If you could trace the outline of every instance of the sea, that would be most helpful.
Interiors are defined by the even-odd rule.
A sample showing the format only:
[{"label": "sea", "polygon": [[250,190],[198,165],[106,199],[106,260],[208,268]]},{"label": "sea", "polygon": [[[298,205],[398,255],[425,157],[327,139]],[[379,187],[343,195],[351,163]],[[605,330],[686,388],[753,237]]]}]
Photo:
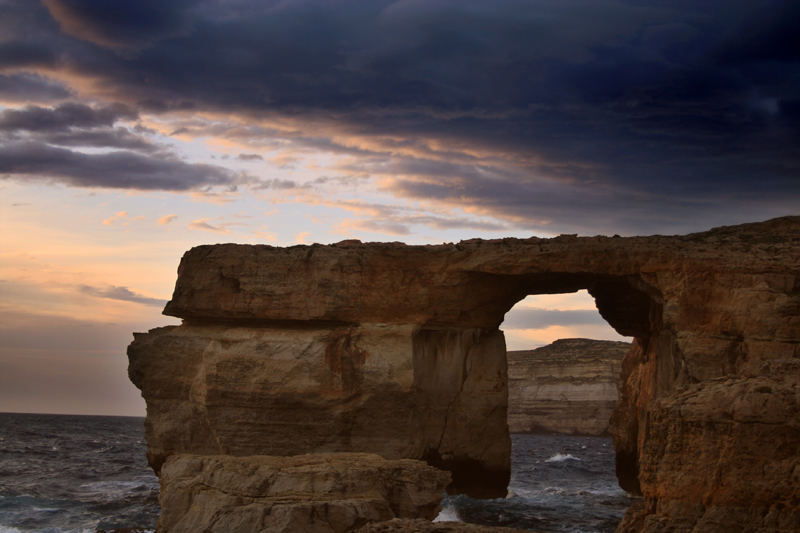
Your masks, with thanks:
[{"label": "sea", "polygon": [[[36,532],[41,533],[89,532],[121,530],[154,531],[159,511],[157,479],[147,464],[143,418],[0,413],[0,533]],[[544,533],[611,533],[631,502],[631,498],[618,487],[614,473],[614,455],[612,441],[606,437],[512,434],[512,476],[507,497],[488,500],[471,499],[465,496],[446,496],[438,519],[535,530]]]}]

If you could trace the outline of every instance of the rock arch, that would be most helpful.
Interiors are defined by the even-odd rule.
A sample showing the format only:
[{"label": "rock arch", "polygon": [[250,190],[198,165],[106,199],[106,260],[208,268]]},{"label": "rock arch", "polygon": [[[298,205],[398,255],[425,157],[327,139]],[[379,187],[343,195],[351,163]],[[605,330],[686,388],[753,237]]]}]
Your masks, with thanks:
[{"label": "rock arch", "polygon": [[183,325],[137,334],[129,349],[130,377],[146,397],[149,458],[156,471],[170,454],[287,455],[316,452],[373,452],[388,458],[423,459],[453,474],[451,489],[481,496],[503,496],[508,479],[510,443],[506,423],[505,342],[498,328],[506,311],[526,295],[590,290],[601,314],[619,333],[636,338],[623,366],[623,397],[612,421],[619,480],[624,489],[643,493],[643,505],[627,514],[620,531],[657,531],[666,523],[685,528],[749,524],[769,529],[800,523],[800,417],[800,217],[785,218],[676,237],[576,237],[480,240],[433,246],[345,241],[337,244],[288,247],[221,245],[195,247],[183,256],[174,294],[164,313],[183,318]]}]

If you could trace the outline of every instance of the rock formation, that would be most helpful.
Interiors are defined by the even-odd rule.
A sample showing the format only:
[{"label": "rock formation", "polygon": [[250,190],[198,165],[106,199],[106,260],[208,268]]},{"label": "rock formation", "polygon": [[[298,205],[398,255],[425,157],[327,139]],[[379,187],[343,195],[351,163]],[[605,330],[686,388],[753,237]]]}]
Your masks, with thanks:
[{"label": "rock formation", "polygon": [[294,455],[325,452],[370,452],[388,459],[420,459],[452,473],[451,490],[483,495],[503,495],[508,477],[510,447],[506,419],[507,382],[504,339],[498,328],[506,311],[526,295],[590,290],[601,314],[620,334],[636,338],[624,362],[621,400],[611,422],[621,486],[643,495],[643,503],[627,513],[619,531],[788,531],[800,522],[800,217],[788,217],[683,236],[476,240],[435,246],[353,242],[283,248],[235,245],[199,246],[183,255],[174,294],[164,313],[183,318],[183,325],[138,335],[129,348],[130,376],[149,404],[146,428],[151,463],[158,472],[171,455]]},{"label": "rock formation", "polygon": [[619,386],[622,359],[630,349],[631,343],[624,342],[582,339],[560,339],[549,345],[532,350],[507,352],[509,397],[508,402],[508,418],[509,430],[513,433],[533,432],[596,435],[607,434],[609,419],[619,400]]},{"label": "rock formation", "polygon": [[255,456],[241,457],[226,456],[171,455],[163,465],[160,473],[162,510],[158,524],[159,531],[195,533],[199,531],[225,533],[251,533],[259,531],[314,532],[341,532],[351,531],[370,522],[378,522],[398,518],[435,517],[443,491],[449,480],[447,473],[415,460],[386,460],[376,455],[353,453],[303,455],[288,457]]}]

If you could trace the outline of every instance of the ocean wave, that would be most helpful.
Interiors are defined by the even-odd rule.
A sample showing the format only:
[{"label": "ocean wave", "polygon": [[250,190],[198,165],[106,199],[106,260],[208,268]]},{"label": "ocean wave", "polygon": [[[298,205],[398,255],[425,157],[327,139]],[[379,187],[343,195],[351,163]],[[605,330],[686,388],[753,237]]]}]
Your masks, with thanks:
[{"label": "ocean wave", "polygon": [[581,461],[581,459],[570,454],[564,454],[558,453],[543,461],[547,463],[558,462],[563,462],[569,460]]},{"label": "ocean wave", "polygon": [[449,504],[445,504],[440,512],[432,522],[460,522],[461,520],[458,514],[457,510],[454,506]]},{"label": "ocean wave", "polygon": [[[15,527],[0,525],[0,533],[94,533],[98,530],[94,528],[66,528],[50,527],[38,529],[27,529],[22,530]],[[154,533],[155,530],[151,529],[134,529],[134,531],[140,531],[143,533]]]}]

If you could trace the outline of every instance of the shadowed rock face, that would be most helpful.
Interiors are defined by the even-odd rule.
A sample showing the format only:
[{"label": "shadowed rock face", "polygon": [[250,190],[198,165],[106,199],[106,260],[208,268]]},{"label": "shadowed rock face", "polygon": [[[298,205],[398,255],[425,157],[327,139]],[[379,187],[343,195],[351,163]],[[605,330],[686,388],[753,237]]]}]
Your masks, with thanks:
[{"label": "shadowed rock face", "polygon": [[621,486],[643,494],[643,504],[628,512],[620,531],[689,530],[696,525],[718,531],[777,531],[800,523],[800,387],[800,216],[676,237],[582,238],[475,240],[437,246],[409,246],[393,243],[317,245],[282,248],[235,245],[200,246],[184,254],[174,294],[164,313],[184,318],[183,325],[137,335],[129,350],[131,378],[148,402],[147,434],[151,463],[157,470],[171,454],[290,455],[314,452],[368,451],[389,458],[422,459],[453,472],[451,490],[483,495],[505,495],[510,447],[506,423],[507,382],[504,339],[497,328],[507,310],[526,295],[590,290],[601,314],[621,334],[636,338],[623,363],[621,401],[611,421]]},{"label": "shadowed rock face", "polygon": [[513,433],[550,433],[600,435],[607,433],[609,419],[619,400],[619,385],[622,360],[631,347],[630,343],[624,342],[584,339],[560,339],[551,344],[532,350],[507,352],[509,391],[508,414],[509,430]]}]

